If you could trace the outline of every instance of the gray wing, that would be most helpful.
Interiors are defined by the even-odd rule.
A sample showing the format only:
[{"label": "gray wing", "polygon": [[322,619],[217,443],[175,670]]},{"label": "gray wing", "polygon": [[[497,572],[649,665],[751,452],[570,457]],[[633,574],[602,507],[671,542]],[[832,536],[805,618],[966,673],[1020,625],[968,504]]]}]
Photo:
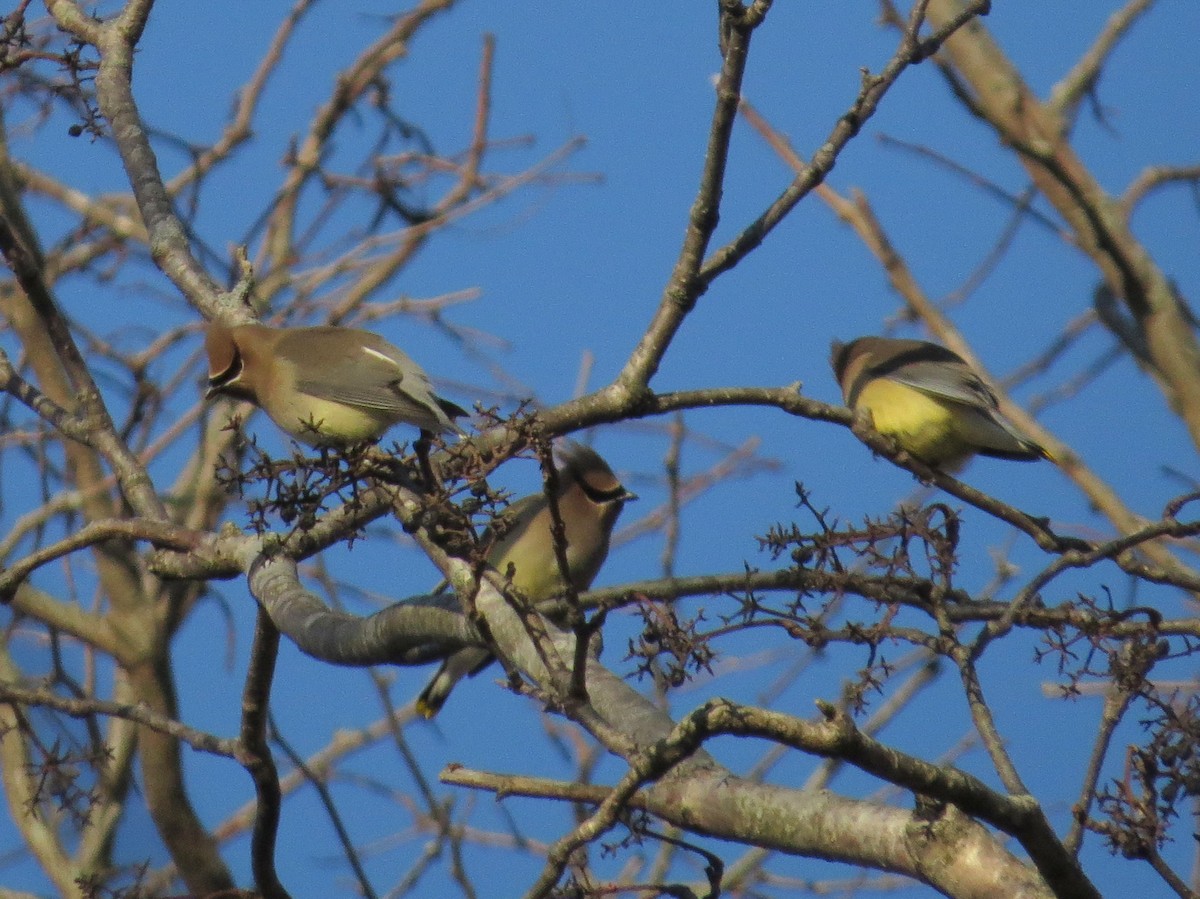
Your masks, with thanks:
[{"label": "gray wing", "polygon": [[[425,372],[403,352],[370,332],[363,332],[363,347],[324,365],[319,379],[298,378],[295,386],[298,391],[317,398],[381,412],[432,430],[457,431],[442,404],[435,395]],[[280,345],[279,353],[303,352],[303,348]]]},{"label": "gray wing", "polygon": [[416,405],[422,398],[431,395],[430,386],[419,369],[413,368],[407,371],[394,360],[363,349],[324,366],[320,374],[320,380],[299,378],[296,384],[297,390],[318,398],[387,411],[399,411],[403,408]]},{"label": "gray wing", "polygon": [[992,411],[998,409],[998,401],[994,393],[977,375],[961,362],[954,364],[946,362],[922,362],[910,362],[885,376],[891,380],[935,397]]},{"label": "gray wing", "polygon": [[974,411],[958,419],[958,425],[966,437],[976,444],[982,454],[1017,460],[1030,460],[1047,456],[1045,450],[1020,432],[1000,413],[997,397],[979,377],[962,363],[956,365],[914,361],[889,376],[893,380],[934,397],[963,405]]}]

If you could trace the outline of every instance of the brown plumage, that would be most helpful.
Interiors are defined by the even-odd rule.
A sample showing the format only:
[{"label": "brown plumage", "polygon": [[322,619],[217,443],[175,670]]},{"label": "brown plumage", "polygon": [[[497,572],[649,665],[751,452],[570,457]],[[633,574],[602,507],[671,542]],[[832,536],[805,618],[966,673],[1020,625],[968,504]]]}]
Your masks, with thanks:
[{"label": "brown plumage", "polygon": [[900,447],[930,465],[953,471],[976,453],[1000,458],[1025,461],[1051,457],[1047,451],[1022,433],[1000,413],[995,394],[959,355],[937,344],[916,340],[862,337],[845,344],[834,341],[830,361],[848,407],[868,411],[876,430],[896,440]]},{"label": "brown plumage", "polygon": [[424,371],[400,349],[370,331],[334,326],[275,328],[254,324],[227,327],[213,322],[206,331],[206,348],[209,360],[209,384],[206,396],[225,395],[247,400],[261,407],[277,426],[297,439],[312,446],[341,445],[378,438],[393,425],[404,422],[431,433],[463,433],[451,419],[467,414],[461,407],[435,395]]}]

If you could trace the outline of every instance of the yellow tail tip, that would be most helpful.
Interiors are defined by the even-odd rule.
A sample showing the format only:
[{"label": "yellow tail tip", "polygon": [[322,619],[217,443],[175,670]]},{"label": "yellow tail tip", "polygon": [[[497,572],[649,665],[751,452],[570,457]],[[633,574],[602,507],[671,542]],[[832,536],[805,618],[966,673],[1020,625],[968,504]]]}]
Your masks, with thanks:
[{"label": "yellow tail tip", "polygon": [[440,707],[427,702],[424,698],[419,698],[415,704],[415,710],[420,716],[427,720],[431,719],[437,715]]}]

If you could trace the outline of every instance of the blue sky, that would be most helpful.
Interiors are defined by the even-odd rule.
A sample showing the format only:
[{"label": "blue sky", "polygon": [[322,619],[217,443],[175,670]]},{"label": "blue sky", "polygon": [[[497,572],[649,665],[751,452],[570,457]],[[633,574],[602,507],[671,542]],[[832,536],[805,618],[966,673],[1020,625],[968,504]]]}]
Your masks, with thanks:
[{"label": "blue sky", "polygon": [[[424,30],[390,74],[395,106],[443,152],[458,152],[468,142],[483,33],[496,34],[492,136],[531,142],[490,152],[486,170],[517,173],[576,137],[587,139],[550,183],[534,185],[441,233],[398,278],[385,298],[478,289],[480,298],[446,313],[452,322],[499,338],[490,355],[544,404],[570,398],[585,354],[595,355],[592,388],[614,377],[650,319],[678,252],[703,157],[717,65],[714,4],[542,4],[517,8],[475,1],[463,4]],[[837,402],[827,362],[829,340],[881,332],[900,307],[876,261],[818,198],[810,195],[749,259],[718,280],[686,322],[653,385],[657,389],[802,383],[805,395]],[[931,63],[908,71],[840,161],[827,182],[840,193],[860,189],[930,296],[956,290],[982,261],[1008,223],[1010,210],[945,170],[882,141],[885,136],[930,147],[1019,193],[1027,179],[991,133],[957,108]],[[777,471],[724,483],[686,508],[677,571],[688,574],[770,564],[753,539],[774,523],[795,519],[793,482],[802,481],[843,522],[884,514],[915,490],[910,475],[873,456],[842,428],[754,409],[689,412],[688,425],[732,446],[755,434]],[[1084,110],[1075,133],[1077,151],[1106,188],[1116,195],[1147,165],[1191,163],[1200,135],[1195,55],[1200,5],[1163,0],[1118,48],[1098,90],[1105,124]],[[874,3],[778,3],[755,40],[744,88],[748,99],[808,157],[858,91],[861,67],[879,71],[898,39],[876,25]],[[288,3],[159,4],[137,56],[135,87],[145,121],[201,144],[212,142]],[[245,235],[280,175],[279,159],[328,91],[334,72],[376,35],[396,4],[349,0],[320,4],[307,19],[266,94],[252,145],[204,186],[198,230],[222,256]],[[1143,515],[1154,517],[1183,487],[1162,465],[1196,476],[1195,449],[1152,381],[1126,357],[1042,420]],[[993,374],[1003,376],[1047,347],[1067,322],[1088,308],[1099,275],[1080,252],[1027,221],[997,269],[951,316]],[[1020,639],[985,665],[985,685],[1027,782],[1062,827],[1100,701],[1047,701],[1039,686],[1058,677],[1052,664],[1034,665],[1035,640]],[[406,732],[429,776],[450,759],[489,770],[560,776],[570,772],[543,740],[536,710],[494,684],[490,671],[458,691],[437,723]],[[216,585],[227,605],[202,604],[178,638],[176,664],[185,721],[233,735],[254,610],[243,583]],[[284,732],[303,754],[320,749],[337,729],[361,727],[381,713],[367,677],[305,659],[289,646],[283,650],[272,702]],[[1086,49],[1116,3],[999,1],[985,23],[1042,96]],[[1111,533],[1080,492],[1054,467],[982,460],[963,479],[1074,534]],[[61,284],[60,297],[73,314],[131,348],[190,315],[164,280],[147,277],[97,301],[82,281]],[[302,791],[285,807],[280,867],[297,897],[346,891],[349,877],[311,791]],[[1135,231],[1187,298],[1200,289],[1195,198],[1175,187],[1143,203]],[[410,834],[403,800],[343,784],[344,812],[358,841],[383,841],[367,868],[386,890],[419,852],[426,837]],[[737,125],[716,246],[753,219],[788,184],[789,172],[750,128]],[[457,402],[513,388],[423,322],[399,318],[373,326],[412,354]],[[433,568],[396,539],[331,552],[330,567],[355,587],[394,599],[425,590],[437,579]],[[14,141],[16,154],[86,191],[121,191],[124,176],[106,144],[66,138],[64,126]],[[900,748],[933,758],[953,747],[970,726],[952,673],[928,691],[882,736]],[[638,475],[659,470],[667,442],[660,423],[599,429],[594,444],[642,495],[623,523],[654,511],[665,497],[660,485]],[[674,701],[679,712],[713,694],[749,701],[801,651],[763,630],[722,643],[723,663],[773,650],[776,658],[751,670],[702,680]],[[1025,579],[1050,560],[1006,528],[967,509],[961,585],[981,588],[993,575],[992,551],[1007,548]],[[249,781],[233,763],[191,756],[189,773],[205,820],[218,823],[251,794]],[[778,707],[805,717],[864,662],[860,653],[835,649],[788,689]],[[514,895],[539,867],[516,853],[478,849],[467,864],[486,897]],[[1090,872],[1113,895],[1166,895],[1159,882],[1135,863],[1111,863],[1095,838],[1084,853]],[[659,574],[660,536],[619,545],[596,583],[602,586]],[[1110,347],[1113,338],[1094,328],[1052,371],[1014,394],[1026,402],[1072,377]],[[1128,583],[1111,565],[1057,581],[1048,603],[1109,589],[1124,600]],[[412,789],[394,751],[383,746],[346,764],[400,792]],[[509,800],[504,809],[541,839],[561,831],[565,812],[545,804]],[[119,852],[133,860],[152,842],[142,813],[132,808]],[[728,740],[716,745],[717,756],[742,771],[765,747]],[[399,704],[416,695],[429,670],[395,670],[392,695]],[[605,659],[617,669],[636,620],[617,616]],[[483,806],[471,822],[504,829],[492,800],[446,789],[441,794]],[[519,494],[536,488],[536,467],[514,462],[500,479]],[[780,869],[804,878],[846,874],[821,862],[789,859]],[[13,888],[46,889],[30,864],[0,871]],[[793,753],[772,777],[799,784],[813,763]],[[685,471],[701,472],[720,458],[711,448],[688,444]],[[1183,598],[1166,590],[1136,599],[1179,615]],[[343,126],[334,149],[349,156],[370,132]],[[34,207],[48,235],[62,229],[62,217],[44,202]],[[21,513],[20,484],[5,483],[5,521]],[[856,796],[879,786],[849,773],[834,787]],[[244,840],[226,853],[243,882],[249,879]],[[975,748],[961,764],[993,782],[985,756]],[[160,143],[160,165],[169,176],[183,157]],[[708,599],[685,605],[715,615],[729,608]],[[186,446],[155,469],[167,482]],[[250,426],[268,442],[277,439],[261,416]],[[363,227],[371,211],[353,209],[346,227]],[[170,356],[161,374],[174,375],[187,356]],[[0,825],[0,852],[13,846],[14,833]],[[621,769],[609,762],[597,777],[611,782]],[[1179,863],[1191,847],[1179,844],[1168,850]],[[720,845],[727,864],[743,850]]]}]

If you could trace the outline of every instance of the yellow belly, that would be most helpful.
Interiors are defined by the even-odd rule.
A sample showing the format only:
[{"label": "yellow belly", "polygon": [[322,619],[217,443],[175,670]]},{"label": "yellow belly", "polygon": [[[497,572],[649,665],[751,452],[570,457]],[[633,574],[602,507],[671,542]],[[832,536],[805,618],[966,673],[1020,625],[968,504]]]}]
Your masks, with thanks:
[{"label": "yellow belly", "polygon": [[315,446],[344,444],[377,439],[391,425],[391,420],[385,416],[355,407],[302,394],[293,394],[293,401],[277,408],[264,406],[265,410],[277,425],[302,442]]},{"label": "yellow belly", "polygon": [[566,592],[566,584],[559,571],[557,559],[547,559],[543,565],[530,564],[527,560],[525,565],[516,564],[512,583],[531,601],[540,602]]},{"label": "yellow belly", "polygon": [[879,378],[867,384],[857,398],[856,407],[868,411],[877,431],[896,440],[903,449],[931,465],[943,467],[954,465],[965,460],[975,449],[972,444],[962,439],[957,426],[954,408],[912,388]]}]

